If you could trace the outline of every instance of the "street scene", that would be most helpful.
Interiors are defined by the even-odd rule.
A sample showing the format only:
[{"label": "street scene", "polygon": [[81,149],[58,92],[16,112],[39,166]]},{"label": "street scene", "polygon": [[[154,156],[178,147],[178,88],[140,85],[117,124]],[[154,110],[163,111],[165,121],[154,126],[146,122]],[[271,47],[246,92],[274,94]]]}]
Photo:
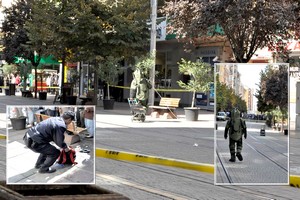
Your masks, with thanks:
[{"label": "street scene", "polygon": [[[130,110],[128,103],[117,103],[114,110],[104,110],[102,106],[96,106],[96,134],[95,141],[96,149],[100,149],[119,152],[124,152],[142,155],[153,156],[159,158],[163,157],[169,160],[183,160],[189,168],[193,163],[202,164],[209,164],[213,167],[214,161],[214,113],[210,111],[201,111],[198,122],[190,122],[185,120],[182,109],[177,110],[178,119],[163,119],[153,118],[147,115],[144,123],[132,122]],[[240,199],[297,199],[300,190],[296,187],[278,185],[276,186],[223,186],[215,185],[213,173],[209,173],[187,169],[172,167],[172,165],[157,165],[152,163],[142,162],[135,162],[119,159],[110,159],[106,157],[98,157],[96,154],[95,163],[96,185],[101,188],[123,195],[131,199],[234,199],[237,194]],[[290,175],[300,175],[299,150],[299,138],[297,132],[291,132],[290,137]],[[22,105],[27,98],[22,97],[19,93],[12,99],[2,94],[0,98],[1,124],[1,132],[5,134],[6,128],[6,109],[3,109],[8,102],[13,102],[13,105]],[[30,99],[25,103],[35,105],[40,104],[50,105],[55,96],[49,96],[49,100],[43,101],[36,99]],[[1,179],[6,181],[6,162],[3,156],[1,163]],[[6,153],[6,144],[5,140],[0,140],[1,144],[1,149]],[[277,134],[266,131],[266,138],[273,137],[269,134]],[[81,177],[81,171],[79,170],[74,178]],[[228,141],[225,141],[226,150],[228,148]],[[224,122],[219,122],[221,127],[224,126]],[[255,132],[254,137],[264,137],[258,136]],[[245,163],[249,159],[245,156]],[[212,190],[216,192],[211,193]]]},{"label": "street scene", "polygon": [[[95,111],[95,106],[90,107],[60,106],[38,106],[34,105],[30,106],[22,105],[24,106],[6,106],[8,115],[6,116],[7,122],[7,156],[6,160],[7,170],[6,176],[8,184],[51,184],[55,183],[68,184],[95,184],[95,145],[94,138],[89,136],[90,134],[94,135],[95,129],[94,124],[90,129],[88,123],[84,123],[87,116],[83,114],[90,108]],[[56,129],[51,130],[51,126],[46,125],[49,123],[54,124],[55,127],[59,127],[59,120],[48,121],[47,119],[59,119],[64,117],[64,113],[73,113],[78,115],[71,124],[66,125],[66,132],[59,133]],[[53,138],[50,142],[50,146],[44,147],[49,139],[44,138],[43,143],[39,142],[37,145],[26,146],[24,138],[31,130],[38,131],[34,134]],[[63,134],[63,143],[71,150],[64,157],[62,153],[64,151],[57,136],[51,134],[56,130],[58,134]],[[43,162],[50,162],[48,167],[55,171],[52,172],[40,170]],[[49,157],[57,150],[57,154],[51,162]],[[71,160],[67,158],[71,151],[75,152]],[[39,153],[47,156],[42,159],[40,158]],[[93,120],[92,123],[95,124],[94,116],[92,116]],[[45,152],[38,149],[45,148]],[[34,139],[34,135],[30,136]],[[94,115],[93,110],[91,115]]]},{"label": "street scene", "polygon": [[0,4],[0,148],[0,199],[104,199],[133,200],[148,199],[153,200],[244,199],[281,200],[298,199],[300,195],[300,42],[300,3],[296,1],[267,1],[247,0],[225,1],[141,0],[101,0],[51,1],[3,0]]},{"label": "street scene", "polygon": [[243,143],[243,149],[242,154],[244,158],[242,162],[237,160],[235,163],[229,162],[230,156],[228,149],[228,141],[224,139],[225,122],[218,122],[218,129],[216,132],[217,147],[216,152],[216,184],[251,184],[255,185],[266,184],[264,185],[273,184],[288,184],[289,173],[288,162],[289,164],[288,149],[288,137],[280,132],[269,129],[265,129],[265,135],[260,135],[261,128],[265,123],[246,121],[247,127],[247,138]]},{"label": "street scene", "polygon": [[[216,151],[215,156],[215,172],[216,184],[289,184],[289,157],[288,153],[289,147],[288,122],[287,118],[288,114],[288,68],[283,65],[253,64],[217,64],[216,73],[217,78],[216,97],[217,101],[216,110],[216,116],[217,128],[215,132],[216,138],[215,147]],[[276,79],[277,90],[273,84],[272,79]],[[295,112],[293,109],[289,112]]]}]

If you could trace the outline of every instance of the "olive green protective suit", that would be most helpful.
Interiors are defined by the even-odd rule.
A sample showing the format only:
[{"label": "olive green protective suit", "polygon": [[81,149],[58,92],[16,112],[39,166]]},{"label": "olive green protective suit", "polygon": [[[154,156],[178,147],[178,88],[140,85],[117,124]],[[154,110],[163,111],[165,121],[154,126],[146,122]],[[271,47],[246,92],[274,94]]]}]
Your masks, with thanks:
[{"label": "olive green protective suit", "polygon": [[228,120],[226,125],[224,134],[224,138],[227,139],[229,132],[229,146],[231,157],[230,161],[234,162],[235,160],[235,153],[237,153],[236,156],[240,159],[238,160],[243,160],[242,156],[241,155],[243,144],[242,136],[244,135],[245,140],[247,136],[247,129],[245,121],[240,117],[240,111],[237,109],[233,109],[231,112],[231,116],[230,120]]},{"label": "olive green protective suit", "polygon": [[133,79],[131,83],[130,90],[130,98],[136,98],[142,106],[143,106],[147,107],[149,95],[149,89],[153,88],[152,87],[150,83],[144,76],[139,69],[136,69],[133,74]]}]

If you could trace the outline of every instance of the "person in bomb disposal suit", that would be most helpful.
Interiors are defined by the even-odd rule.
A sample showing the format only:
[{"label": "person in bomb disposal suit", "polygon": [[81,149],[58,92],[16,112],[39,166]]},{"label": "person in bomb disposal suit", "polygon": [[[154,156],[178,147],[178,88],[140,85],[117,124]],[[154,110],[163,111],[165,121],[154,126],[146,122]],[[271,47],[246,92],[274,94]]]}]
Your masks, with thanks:
[{"label": "person in bomb disposal suit", "polygon": [[54,142],[58,147],[62,148],[66,152],[70,151],[68,147],[64,141],[64,133],[67,129],[67,125],[71,123],[75,119],[75,115],[72,111],[67,111],[60,117],[52,117],[45,120],[39,123],[34,127],[30,128],[25,134],[23,138],[25,144],[28,148],[37,153],[40,153],[35,165],[35,168],[38,169],[40,173],[52,173],[57,170],[52,168],[51,167],[60,155],[60,151],[54,146],[49,143]]},{"label": "person in bomb disposal suit", "polygon": [[235,156],[236,157],[241,161],[243,160],[242,153],[241,155],[243,144],[242,136],[244,135],[245,140],[247,137],[247,129],[245,121],[242,118],[241,120],[240,111],[236,108],[231,111],[231,116],[230,120],[228,120],[226,125],[224,134],[224,138],[227,139],[228,135],[228,131],[229,133],[229,146],[231,157],[229,160],[231,162],[235,162],[236,160]]},{"label": "person in bomb disposal suit", "polygon": [[152,87],[152,86],[148,80],[146,79],[145,75],[140,69],[136,69],[133,74],[133,79],[131,83],[130,90],[130,99],[136,98],[142,106],[147,107],[148,105],[149,91]]}]

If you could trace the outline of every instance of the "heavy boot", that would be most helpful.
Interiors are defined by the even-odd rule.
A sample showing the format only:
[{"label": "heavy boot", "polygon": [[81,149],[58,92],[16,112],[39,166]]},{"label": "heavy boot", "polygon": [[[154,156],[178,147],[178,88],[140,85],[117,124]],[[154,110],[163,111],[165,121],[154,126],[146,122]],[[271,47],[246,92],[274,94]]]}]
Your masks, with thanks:
[{"label": "heavy boot", "polygon": [[242,162],[243,158],[242,155],[240,154],[242,153],[237,153],[236,156],[240,162],[241,160]]},{"label": "heavy boot", "polygon": [[231,162],[235,162],[236,158],[235,157],[235,153],[231,153],[231,158],[228,160]]}]

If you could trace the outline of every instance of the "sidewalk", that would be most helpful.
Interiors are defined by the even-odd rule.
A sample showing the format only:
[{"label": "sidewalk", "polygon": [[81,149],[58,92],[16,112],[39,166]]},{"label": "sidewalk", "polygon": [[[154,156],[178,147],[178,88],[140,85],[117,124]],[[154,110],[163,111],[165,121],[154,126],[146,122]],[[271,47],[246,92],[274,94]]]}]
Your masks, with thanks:
[{"label": "sidewalk", "polygon": [[[54,183],[67,184],[95,184],[95,164],[94,160],[95,156],[94,143],[93,139],[85,138],[85,134],[80,134],[80,141],[70,145],[75,149],[76,153],[76,160],[77,164],[72,166],[69,165],[55,164],[53,166],[57,171],[51,174],[42,174],[38,173],[38,170],[34,168],[35,163],[39,155],[39,154],[32,151],[25,146],[22,139],[26,130],[18,130],[8,129],[7,146],[6,150],[7,154],[7,158],[6,163],[7,169],[6,174],[7,178],[7,182],[11,184],[50,184]],[[87,153],[80,152],[81,149],[87,149],[91,151]]]}]

